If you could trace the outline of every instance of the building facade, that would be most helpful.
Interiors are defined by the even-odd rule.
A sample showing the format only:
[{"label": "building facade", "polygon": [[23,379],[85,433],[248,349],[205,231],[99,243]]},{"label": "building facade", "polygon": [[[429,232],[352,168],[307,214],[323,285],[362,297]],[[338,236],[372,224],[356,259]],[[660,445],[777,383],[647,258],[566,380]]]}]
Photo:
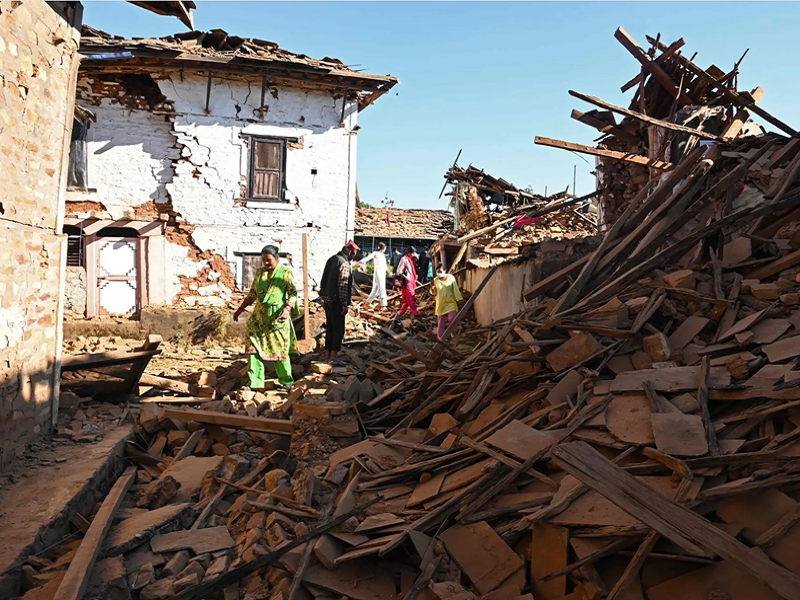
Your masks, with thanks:
[{"label": "building facade", "polygon": [[[81,2],[30,2],[0,1],[0,64],[3,74],[0,84],[0,167],[4,176],[0,192],[0,469],[8,463],[32,439],[55,424],[60,371],[61,341],[67,238],[63,235],[65,192],[68,176],[68,150],[71,142],[82,11]],[[187,23],[193,3],[159,2],[158,13],[179,14]]]},{"label": "building facade", "polygon": [[[334,59],[315,60],[279,49],[276,44],[230,36],[220,30],[182,34],[157,40],[118,40],[95,30],[84,30],[81,51],[84,56],[77,86],[77,103],[92,113],[86,128],[73,137],[71,174],[76,173],[67,197],[66,231],[71,237],[67,299],[75,315],[133,314],[146,305],[226,306],[236,292],[248,289],[263,246],[271,243],[291,254],[298,273],[307,267],[312,290],[321,275],[325,260],[353,236],[355,213],[356,155],[359,112],[398,82],[395,78],[356,73]],[[303,237],[306,241],[308,264],[303,262]]]}]

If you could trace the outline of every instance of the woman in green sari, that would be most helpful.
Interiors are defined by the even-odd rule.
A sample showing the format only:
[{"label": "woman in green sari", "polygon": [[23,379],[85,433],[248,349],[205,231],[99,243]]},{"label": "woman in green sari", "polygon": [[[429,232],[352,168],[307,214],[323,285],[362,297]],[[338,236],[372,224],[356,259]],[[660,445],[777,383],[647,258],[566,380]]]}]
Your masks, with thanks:
[{"label": "woman in green sari", "polygon": [[278,248],[269,244],[263,248],[261,252],[263,267],[257,270],[250,292],[233,315],[233,320],[237,322],[244,309],[255,303],[255,308],[247,324],[246,352],[249,356],[248,373],[250,388],[256,390],[265,388],[265,362],[273,362],[281,388],[290,389],[294,382],[292,375],[289,353],[297,353],[297,343],[291,316],[297,304],[297,294],[292,270],[278,263]]}]

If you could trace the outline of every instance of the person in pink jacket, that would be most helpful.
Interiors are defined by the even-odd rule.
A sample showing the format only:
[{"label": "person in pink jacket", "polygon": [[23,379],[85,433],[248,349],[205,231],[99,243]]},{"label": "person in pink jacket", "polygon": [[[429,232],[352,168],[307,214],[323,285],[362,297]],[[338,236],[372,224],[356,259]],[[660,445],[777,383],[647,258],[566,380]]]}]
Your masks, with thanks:
[{"label": "person in pink jacket", "polygon": [[402,297],[401,307],[398,314],[403,315],[408,309],[415,316],[419,316],[419,312],[416,305],[415,294],[418,277],[417,271],[413,261],[413,256],[415,249],[412,247],[406,247],[405,253],[398,266],[396,275],[403,278],[404,282],[401,295]]}]

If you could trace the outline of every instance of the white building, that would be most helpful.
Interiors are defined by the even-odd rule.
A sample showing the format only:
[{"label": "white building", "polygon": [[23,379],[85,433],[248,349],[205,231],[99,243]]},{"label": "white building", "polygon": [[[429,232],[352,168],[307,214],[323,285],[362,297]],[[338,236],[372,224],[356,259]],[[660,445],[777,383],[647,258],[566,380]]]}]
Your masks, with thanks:
[{"label": "white building", "polygon": [[[148,305],[225,305],[235,290],[247,289],[261,247],[271,242],[292,255],[297,274],[308,266],[312,289],[320,277],[325,261],[354,235],[358,114],[398,82],[396,78],[355,72],[333,58],[318,60],[281,50],[275,43],[232,37],[220,30],[182,34],[160,39],[121,40],[86,27],[81,43],[82,62],[77,87],[77,103],[94,114],[87,128],[74,128],[65,232],[71,235],[66,307],[74,314],[131,314]],[[308,265],[303,264],[303,234],[307,235]]]}]

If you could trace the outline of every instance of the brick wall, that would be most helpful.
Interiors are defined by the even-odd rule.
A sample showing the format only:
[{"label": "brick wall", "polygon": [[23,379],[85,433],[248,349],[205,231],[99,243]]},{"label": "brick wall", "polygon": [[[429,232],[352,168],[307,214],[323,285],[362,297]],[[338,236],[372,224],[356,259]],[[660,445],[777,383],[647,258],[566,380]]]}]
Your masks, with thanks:
[{"label": "brick wall", "polygon": [[4,173],[0,193],[0,467],[10,460],[33,437],[49,428],[52,421],[54,387],[57,383],[54,373],[59,356],[61,267],[65,236],[60,235],[64,185],[62,168],[65,144],[71,131],[74,94],[74,59],[79,40],[80,4],[76,2],[20,2],[0,1],[0,138],[0,172]]}]

